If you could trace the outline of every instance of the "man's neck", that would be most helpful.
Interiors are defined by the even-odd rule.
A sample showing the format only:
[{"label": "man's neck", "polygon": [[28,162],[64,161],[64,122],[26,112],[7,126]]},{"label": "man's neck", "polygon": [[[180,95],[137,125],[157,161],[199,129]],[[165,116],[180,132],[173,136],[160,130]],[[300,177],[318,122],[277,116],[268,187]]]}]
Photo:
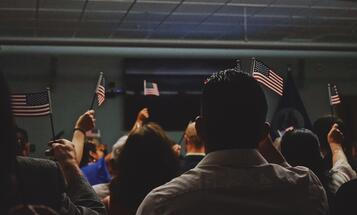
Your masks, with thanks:
[{"label": "man's neck", "polygon": [[203,147],[201,148],[190,147],[189,150],[188,148],[186,153],[189,154],[204,154],[205,152],[204,148]]}]

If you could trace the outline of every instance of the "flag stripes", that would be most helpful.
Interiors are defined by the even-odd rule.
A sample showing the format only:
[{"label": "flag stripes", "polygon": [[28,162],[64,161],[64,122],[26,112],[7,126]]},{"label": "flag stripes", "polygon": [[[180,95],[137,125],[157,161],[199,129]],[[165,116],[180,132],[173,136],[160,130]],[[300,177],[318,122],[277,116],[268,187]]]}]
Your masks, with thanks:
[{"label": "flag stripes", "polygon": [[259,82],[267,87],[276,93],[281,96],[283,95],[283,86],[284,82],[283,78],[272,70],[267,66],[261,62],[255,59],[253,61],[253,72],[252,74],[255,79]]},{"label": "flag stripes", "polygon": [[335,85],[334,85],[329,89],[330,91],[330,105],[335,105],[341,103],[341,100],[337,90],[337,86]]},{"label": "flag stripes", "polygon": [[49,101],[48,94],[45,90],[44,92],[35,93],[13,94],[10,96],[11,102],[12,111],[15,117],[16,116],[43,116],[47,115],[51,113]]},{"label": "flag stripes", "polygon": [[144,82],[144,93],[145,97],[146,95],[150,95],[159,96],[160,95],[157,83],[151,82],[147,82],[145,79]]}]

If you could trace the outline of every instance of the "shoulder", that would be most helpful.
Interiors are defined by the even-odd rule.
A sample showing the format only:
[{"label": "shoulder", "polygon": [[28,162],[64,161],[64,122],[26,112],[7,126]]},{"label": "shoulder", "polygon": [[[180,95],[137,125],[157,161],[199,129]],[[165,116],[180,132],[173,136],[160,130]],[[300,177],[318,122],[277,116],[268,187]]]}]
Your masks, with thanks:
[{"label": "shoulder", "polygon": [[21,187],[21,194],[27,202],[32,204],[36,203],[40,203],[49,206],[53,208],[58,208],[64,194],[66,185],[61,169],[57,163],[53,161],[44,159],[33,158],[23,157],[17,157],[17,177]]},{"label": "shoulder", "polygon": [[197,169],[192,169],[180,176],[161,186],[156,188],[149,193],[145,198],[138,209],[137,214],[149,215],[150,214],[163,214],[163,208],[169,202],[173,201],[178,198],[184,195],[192,193],[200,189],[201,188],[200,184],[200,180],[198,180],[200,173]]},{"label": "shoulder", "polygon": [[34,169],[42,169],[44,168],[46,170],[54,168],[57,168],[57,166],[56,162],[52,161],[52,160],[36,158],[26,157],[17,156],[17,163],[19,168],[29,168],[33,170]]}]

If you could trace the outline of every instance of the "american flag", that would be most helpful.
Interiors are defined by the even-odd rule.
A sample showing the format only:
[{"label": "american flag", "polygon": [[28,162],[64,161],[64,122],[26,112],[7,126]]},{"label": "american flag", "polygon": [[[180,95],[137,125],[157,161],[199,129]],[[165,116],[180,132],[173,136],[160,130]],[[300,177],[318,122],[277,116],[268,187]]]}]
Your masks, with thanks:
[{"label": "american flag", "polygon": [[105,80],[103,76],[101,81],[100,79],[100,81],[97,87],[96,92],[98,99],[98,106],[101,106],[105,100]]},{"label": "american flag", "polygon": [[331,106],[334,105],[341,103],[341,100],[338,93],[336,85],[334,85],[331,87],[329,83],[328,88],[329,86],[330,96],[330,104]]},{"label": "american flag", "polygon": [[242,72],[243,71],[241,65],[241,63],[239,59],[237,59],[236,62],[236,66],[235,70],[238,72]]},{"label": "american flag", "polygon": [[47,91],[43,91],[45,92],[31,93],[25,93],[19,94],[21,93],[12,94],[10,98],[11,100],[12,111],[15,117],[16,116],[23,116],[27,117],[38,116],[44,116],[50,114],[51,112],[48,93]]},{"label": "american flag", "polygon": [[281,96],[283,95],[283,78],[276,73],[263,63],[255,59],[253,61],[253,72],[252,74],[255,79],[276,93]]},{"label": "american flag", "polygon": [[151,95],[160,96],[159,91],[157,83],[151,82],[147,82],[149,81],[144,80],[144,95]]}]

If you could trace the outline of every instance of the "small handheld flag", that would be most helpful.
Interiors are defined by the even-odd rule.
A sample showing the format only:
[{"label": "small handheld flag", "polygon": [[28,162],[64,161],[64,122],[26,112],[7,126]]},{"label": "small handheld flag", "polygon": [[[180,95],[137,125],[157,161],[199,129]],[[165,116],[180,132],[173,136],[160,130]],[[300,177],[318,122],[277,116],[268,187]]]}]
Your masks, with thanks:
[{"label": "small handheld flag", "polygon": [[42,92],[30,93],[16,93],[11,95],[11,105],[14,116],[25,117],[29,117],[44,116],[50,114],[51,111],[50,106],[50,102],[47,90]]},{"label": "small handheld flag", "polygon": [[283,78],[263,63],[253,58],[253,63],[252,70],[253,70],[252,74],[255,79],[262,84],[282,97],[283,93],[283,82],[284,82]]},{"label": "small handheld flag", "polygon": [[330,105],[333,106],[331,105],[336,105],[340,103],[341,103],[341,99],[340,98],[337,90],[337,86],[335,85],[334,84],[331,88],[331,86],[332,85],[328,84],[329,91],[329,95]]},{"label": "small handheld flag", "polygon": [[101,106],[105,100],[105,80],[103,76],[102,80],[98,86],[96,92],[98,100],[98,106]]},{"label": "small handheld flag", "polygon": [[102,105],[105,100],[105,92],[104,81],[103,72],[100,72],[100,73],[95,90],[95,91],[92,98],[90,109],[93,109],[94,104],[96,96],[98,99],[98,106]]},{"label": "small handheld flag", "polygon": [[160,96],[159,91],[157,83],[151,82],[147,82],[149,81],[144,80],[144,94],[145,96],[149,95]]}]

